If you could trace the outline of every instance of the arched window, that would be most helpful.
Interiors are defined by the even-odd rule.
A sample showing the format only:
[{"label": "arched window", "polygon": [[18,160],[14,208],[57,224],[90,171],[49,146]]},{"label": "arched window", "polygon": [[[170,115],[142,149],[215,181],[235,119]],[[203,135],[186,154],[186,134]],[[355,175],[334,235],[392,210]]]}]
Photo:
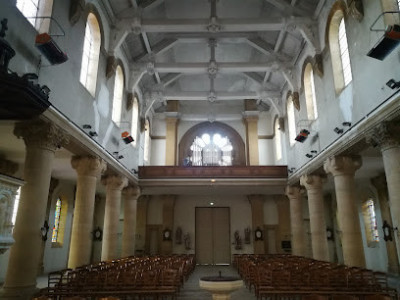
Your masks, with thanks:
[{"label": "arched window", "polygon": [[190,148],[190,152],[188,157],[186,158],[185,165],[200,166],[232,166],[232,152],[233,148],[231,143],[227,136],[223,137],[219,133],[215,133],[211,136],[209,133],[205,133],[200,136],[196,136]]},{"label": "arched window", "polygon": [[50,17],[52,14],[53,0],[17,0],[16,6],[20,11],[35,28],[39,33],[49,32],[50,20],[49,18],[35,18],[38,17]]},{"label": "arched window", "polygon": [[133,100],[132,112],[131,129],[131,136],[132,136],[134,140],[132,143],[134,147],[136,145],[137,133],[137,128],[139,112],[138,101],[136,95]]},{"label": "arched window", "polygon": [[276,161],[278,161],[282,159],[282,153],[281,138],[281,134],[279,122],[279,118],[276,118],[274,127],[275,135],[275,155]]},{"label": "arched window", "polygon": [[296,128],[294,110],[294,105],[293,101],[292,96],[289,96],[287,102],[287,116],[288,124],[289,138],[289,142],[291,146],[294,145],[296,136]]},{"label": "arched window", "polygon": [[60,198],[58,198],[56,202],[55,214],[55,218],[53,230],[52,235],[52,243],[54,243],[58,242],[58,235],[60,222],[61,212],[62,202]]},{"label": "arched window", "polygon": [[314,120],[318,118],[316,99],[315,88],[314,75],[313,68],[310,62],[306,66],[304,73],[304,86],[306,102],[307,111],[307,115],[309,120]]},{"label": "arched window", "polygon": [[89,13],[87,20],[85,32],[85,36],[83,46],[83,53],[82,57],[80,77],[80,81],[90,93],[94,97],[96,89],[97,74],[100,50],[101,40],[100,27],[98,21],[96,17],[93,13]]},{"label": "arched window", "polygon": [[374,202],[372,198],[369,198],[363,203],[362,208],[364,222],[367,241],[367,245],[370,247],[374,247],[375,244],[379,242],[379,233],[378,233],[376,217],[375,211]]},{"label": "arched window", "polygon": [[112,112],[112,120],[118,125],[119,125],[121,120],[122,106],[123,91],[124,85],[124,78],[122,70],[120,66],[117,66],[116,71],[114,85],[113,105]]},{"label": "arched window", "polygon": [[145,131],[144,148],[144,160],[145,162],[149,162],[150,154],[150,125],[148,120],[146,118],[145,125]]},{"label": "arched window", "polygon": [[21,187],[19,187],[16,193],[15,197],[13,210],[12,214],[12,218],[11,220],[13,227],[13,231],[14,229],[14,228],[18,211],[20,201]]},{"label": "arched window", "polygon": [[331,56],[333,71],[335,87],[336,92],[339,93],[352,81],[352,75],[348,45],[344,17],[342,9],[338,9],[333,15],[329,27],[329,41]]}]

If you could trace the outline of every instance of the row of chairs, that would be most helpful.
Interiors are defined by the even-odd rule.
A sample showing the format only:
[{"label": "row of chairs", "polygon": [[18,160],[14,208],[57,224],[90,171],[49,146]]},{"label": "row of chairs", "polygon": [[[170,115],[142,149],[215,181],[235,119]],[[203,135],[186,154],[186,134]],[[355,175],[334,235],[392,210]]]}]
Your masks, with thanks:
[{"label": "row of chairs", "polygon": [[49,273],[48,278],[48,287],[41,290],[37,296],[46,299],[67,299],[71,297],[79,297],[85,299],[92,298],[116,297],[119,299],[123,299],[127,298],[132,299],[176,299],[178,293],[184,282],[192,272],[195,266],[195,259],[193,255],[172,255],[167,256],[130,257],[111,261],[104,261],[97,264],[93,264],[80,267],[73,270],[67,269],[56,272]]},{"label": "row of chairs", "polygon": [[381,272],[376,272],[366,269],[353,267],[349,267],[328,262],[314,260],[314,259],[285,254],[267,255],[249,255],[234,255],[233,263],[246,285],[251,291],[253,288],[257,299],[370,299],[380,299],[385,300],[398,299],[396,290],[389,287],[386,274]]}]

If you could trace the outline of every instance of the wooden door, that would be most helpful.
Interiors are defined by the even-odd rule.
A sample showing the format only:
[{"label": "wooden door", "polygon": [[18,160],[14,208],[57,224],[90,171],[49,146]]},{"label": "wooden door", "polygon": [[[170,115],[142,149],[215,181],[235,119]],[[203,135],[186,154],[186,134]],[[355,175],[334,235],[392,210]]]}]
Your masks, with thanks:
[{"label": "wooden door", "polygon": [[230,264],[231,259],[230,256],[230,213],[229,208],[196,208],[196,260],[198,264],[205,265],[213,265]]}]

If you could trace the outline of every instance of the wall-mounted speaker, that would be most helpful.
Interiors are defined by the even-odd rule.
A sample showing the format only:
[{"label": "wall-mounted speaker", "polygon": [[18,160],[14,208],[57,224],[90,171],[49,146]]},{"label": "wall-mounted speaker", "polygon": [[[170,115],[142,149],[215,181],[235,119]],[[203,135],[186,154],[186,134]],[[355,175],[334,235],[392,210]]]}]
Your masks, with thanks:
[{"label": "wall-mounted speaker", "polygon": [[384,34],[379,40],[375,46],[367,53],[367,56],[380,60],[384,60],[400,43],[400,25],[394,24],[396,25],[388,26]]}]

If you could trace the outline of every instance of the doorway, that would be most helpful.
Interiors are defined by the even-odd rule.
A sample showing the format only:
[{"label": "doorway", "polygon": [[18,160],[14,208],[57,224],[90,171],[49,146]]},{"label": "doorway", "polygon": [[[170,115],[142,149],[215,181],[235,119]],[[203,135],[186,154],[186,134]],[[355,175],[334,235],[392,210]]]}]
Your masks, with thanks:
[{"label": "doorway", "polygon": [[230,207],[202,208],[196,208],[195,221],[196,235],[195,233],[196,241],[196,260],[199,265],[229,265],[231,261],[230,234]]}]

